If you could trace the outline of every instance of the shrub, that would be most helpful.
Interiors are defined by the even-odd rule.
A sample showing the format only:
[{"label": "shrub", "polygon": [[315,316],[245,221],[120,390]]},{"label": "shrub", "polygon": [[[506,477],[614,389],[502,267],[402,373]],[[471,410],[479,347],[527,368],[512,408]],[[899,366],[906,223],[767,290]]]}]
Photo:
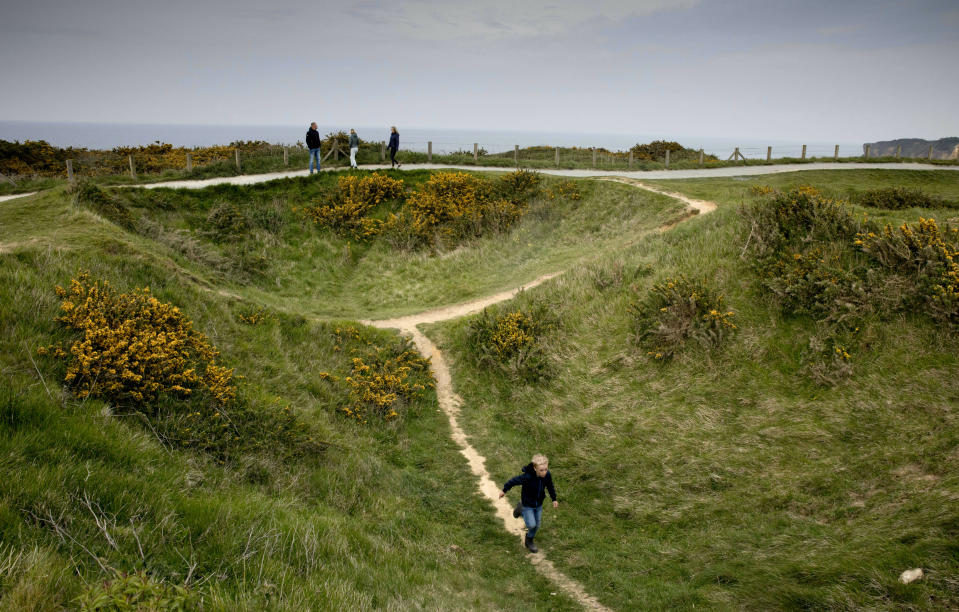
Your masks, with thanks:
[{"label": "shrub", "polygon": [[843,267],[840,249],[835,248],[813,247],[803,251],[794,251],[790,249],[783,253],[768,270],[763,282],[765,288],[776,296],[783,312],[791,314],[805,314],[836,321],[857,318],[867,310],[871,310],[870,299],[860,281]]},{"label": "shrub", "polygon": [[131,212],[117,199],[87,180],[80,179],[70,189],[75,205],[91,210],[108,220],[125,229],[133,231],[135,227],[135,221]]},{"label": "shrub", "polygon": [[568,180],[560,182],[553,187],[547,188],[546,193],[547,200],[562,199],[575,201],[581,199],[581,193],[578,184],[573,181]]},{"label": "shrub", "polygon": [[904,274],[914,278],[918,300],[926,303],[932,316],[937,320],[959,326],[959,229],[948,225],[941,228],[934,219],[921,219],[915,224],[904,224],[897,228],[887,225],[879,232],[866,232],[858,234],[854,244],[887,270]]},{"label": "shrub", "polygon": [[[665,159],[666,151],[670,152],[671,161],[675,161],[681,159],[699,159],[699,150],[687,149],[677,142],[673,141],[656,140],[646,144],[636,144],[630,149],[638,160],[655,161],[662,161]],[[719,161],[715,155],[706,154],[703,161]]]},{"label": "shrub", "polygon": [[747,243],[756,256],[756,262],[761,271],[769,267],[791,245],[816,241],[851,240],[862,228],[862,223],[856,220],[846,202],[823,197],[812,187],[802,186],[787,192],[773,192],[770,197],[741,208],[741,213],[750,225]]},{"label": "shrub", "polygon": [[731,319],[736,315],[733,311],[727,310],[722,296],[717,294],[703,282],[691,280],[684,276],[677,278],[668,278],[663,282],[654,285],[644,300],[631,304],[629,310],[633,320],[633,328],[637,341],[648,348],[647,354],[657,360],[669,360],[691,339],[708,349],[716,348],[738,328]]},{"label": "shrub", "polygon": [[204,233],[217,242],[233,242],[247,233],[248,225],[246,217],[234,203],[227,201],[220,201],[213,206],[207,216],[205,223],[205,229]]},{"label": "shrub", "polygon": [[489,230],[502,231],[507,229],[526,212],[526,204],[495,198],[493,186],[490,182],[462,172],[432,174],[421,190],[412,193],[407,200],[408,215],[393,215],[388,224],[409,223],[412,227],[412,232],[421,242],[435,247],[453,245],[464,239],[478,236]]},{"label": "shrub", "polygon": [[524,204],[537,195],[542,181],[542,176],[540,173],[524,169],[514,171],[501,176],[498,182],[497,189],[498,193],[505,199],[514,204]]},{"label": "shrub", "polygon": [[378,173],[362,178],[354,175],[340,176],[334,193],[327,203],[305,208],[304,212],[317,224],[351,236],[358,240],[369,240],[383,232],[383,221],[365,216],[383,201],[402,197],[404,193],[403,182]]},{"label": "shrub", "polygon": [[321,372],[320,377],[335,385],[348,388],[348,399],[340,409],[348,416],[363,423],[368,423],[371,417],[389,421],[400,416],[402,411],[415,399],[421,396],[426,388],[436,387],[428,361],[418,354],[410,341],[405,339],[385,347],[377,345],[356,328],[349,326],[334,330],[335,350],[342,350],[346,346],[352,356],[350,370],[344,378],[327,372]]},{"label": "shrub", "polygon": [[467,341],[474,357],[479,364],[500,369],[512,377],[532,381],[547,377],[550,372],[550,363],[546,340],[549,335],[556,327],[556,319],[544,304],[537,304],[525,310],[512,311],[501,315],[486,309],[470,321],[467,332]]},{"label": "shrub", "polygon": [[852,376],[853,371],[846,343],[835,337],[828,327],[810,337],[808,346],[801,355],[802,364],[802,371],[816,384],[826,387],[831,387]]},{"label": "shrub", "polygon": [[867,191],[854,196],[854,201],[862,206],[895,210],[917,207],[918,208],[958,208],[959,204],[948,202],[940,198],[933,197],[919,189],[912,189],[901,187],[892,187]]},{"label": "shrub", "polygon": [[155,580],[142,571],[131,573],[115,571],[112,579],[90,583],[75,601],[82,612],[95,612],[99,611],[120,612],[130,611],[183,612],[196,609],[202,601],[197,593],[181,585],[168,585]]},{"label": "shrub", "polygon": [[232,404],[236,397],[232,370],[217,364],[218,353],[204,334],[194,330],[191,322],[174,306],[159,301],[151,295],[148,288],[138,288],[129,293],[116,293],[106,281],[91,281],[89,274],[85,271],[72,280],[69,291],[57,286],[57,294],[62,298],[59,321],[77,335],[66,351],[59,344],[40,350],[68,362],[64,380],[80,398],[101,397],[120,402],[148,402],[163,394],[188,396],[197,390],[204,390],[221,406]]}]

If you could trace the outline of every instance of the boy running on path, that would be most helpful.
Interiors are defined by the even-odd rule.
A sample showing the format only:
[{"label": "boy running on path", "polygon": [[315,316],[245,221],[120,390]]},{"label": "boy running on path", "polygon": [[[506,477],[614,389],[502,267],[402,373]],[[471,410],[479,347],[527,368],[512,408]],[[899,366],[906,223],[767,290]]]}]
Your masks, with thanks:
[{"label": "boy running on path", "polygon": [[501,498],[514,486],[521,485],[521,500],[512,513],[517,518],[522,514],[527,530],[525,538],[525,546],[533,553],[537,553],[538,549],[533,541],[541,522],[543,509],[542,504],[548,491],[555,509],[559,506],[551,475],[548,469],[548,459],[544,455],[538,454],[532,457],[531,463],[521,469],[523,473],[510,479],[505,484],[499,496]]}]

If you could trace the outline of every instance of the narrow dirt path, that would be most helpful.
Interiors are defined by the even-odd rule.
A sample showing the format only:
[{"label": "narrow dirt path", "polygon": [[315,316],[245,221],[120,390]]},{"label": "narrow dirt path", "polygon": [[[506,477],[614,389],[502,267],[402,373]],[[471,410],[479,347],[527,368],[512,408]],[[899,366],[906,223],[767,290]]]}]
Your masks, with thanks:
[{"label": "narrow dirt path", "polygon": [[[439,405],[448,418],[452,436],[479,482],[478,489],[488,499],[507,531],[521,538],[526,534],[522,520],[513,518],[511,505],[507,498],[499,498],[500,488],[491,477],[485,465],[486,459],[472,445],[458,421],[462,399],[453,389],[451,373],[440,349],[418,329],[419,325],[449,320],[476,313],[490,305],[509,300],[523,290],[537,286],[561,274],[561,271],[542,276],[520,287],[471,301],[394,319],[362,322],[380,328],[397,329],[402,333],[410,336],[420,354],[430,359],[436,381],[436,389]],[[540,573],[587,610],[604,611],[608,610],[580,584],[557,569],[544,552],[525,556]],[[717,209],[716,203],[691,198],[647,185],[635,179],[610,176],[607,180],[619,182],[681,200],[699,214],[706,214]],[[699,215],[689,214],[683,220]]]}]

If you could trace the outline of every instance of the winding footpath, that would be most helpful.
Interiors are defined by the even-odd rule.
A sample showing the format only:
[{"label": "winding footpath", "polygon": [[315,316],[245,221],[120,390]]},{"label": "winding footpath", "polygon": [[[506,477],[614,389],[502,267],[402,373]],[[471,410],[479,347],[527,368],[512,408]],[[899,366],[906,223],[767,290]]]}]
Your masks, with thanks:
[{"label": "winding footpath", "polygon": [[[430,359],[436,381],[436,389],[439,405],[448,418],[452,437],[478,480],[478,490],[490,503],[507,531],[521,539],[525,533],[524,521],[512,517],[512,507],[507,498],[499,498],[500,489],[487,470],[485,457],[478,452],[459,423],[459,415],[463,400],[455,393],[449,368],[440,349],[419,330],[419,325],[454,319],[476,313],[491,305],[511,299],[521,291],[532,288],[560,275],[559,271],[538,278],[522,286],[468,302],[392,319],[361,321],[366,324],[385,329],[395,329],[411,337],[420,354]],[[754,175],[803,170],[868,168],[923,169],[959,169],[921,164],[808,164],[677,171],[606,172],[590,170],[539,170],[546,174],[594,178],[622,183],[680,200],[688,206],[688,214],[672,224],[659,228],[664,231],[689,218],[714,211],[717,207],[715,203],[696,199],[641,182],[641,178],[651,179]],[[525,555],[529,561],[540,573],[587,610],[602,611],[608,610],[597,598],[587,592],[583,586],[560,571],[543,553]],[[168,187],[193,189],[221,183],[250,184],[282,178],[305,175],[306,171],[288,172],[140,185],[147,188]],[[416,169],[511,170],[507,168],[485,168],[473,166],[446,166],[421,164],[410,167]],[[23,194],[16,196],[0,196],[1,201],[33,194]],[[380,169],[384,166],[370,166],[363,169]]]},{"label": "winding footpath", "polygon": [[[511,504],[508,499],[499,497],[500,488],[494,481],[485,466],[486,459],[473,447],[458,420],[462,399],[453,389],[451,373],[440,349],[417,326],[458,318],[476,313],[491,305],[511,299],[521,291],[535,287],[563,273],[555,272],[540,277],[520,287],[468,302],[392,319],[367,321],[362,322],[379,328],[399,330],[402,334],[410,336],[421,355],[430,359],[436,381],[436,389],[439,405],[448,418],[452,437],[478,480],[478,490],[492,504],[496,514],[508,532],[522,539],[525,534],[525,527],[522,519],[513,518]],[[604,611],[608,610],[580,584],[563,573],[541,552],[537,554],[527,554],[526,558],[540,573],[587,610]],[[690,207],[692,213],[681,220],[686,220],[697,214],[705,214],[716,210],[716,204],[708,201],[692,199],[680,194],[649,186],[635,179],[623,177],[604,177],[604,180],[619,182],[681,200]],[[660,229],[668,229],[676,223]]]}]

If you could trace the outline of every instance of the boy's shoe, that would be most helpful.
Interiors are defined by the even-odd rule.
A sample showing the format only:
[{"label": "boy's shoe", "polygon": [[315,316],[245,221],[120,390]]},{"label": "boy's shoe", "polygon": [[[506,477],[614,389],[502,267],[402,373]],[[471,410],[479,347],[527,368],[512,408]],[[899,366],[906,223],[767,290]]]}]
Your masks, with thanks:
[{"label": "boy's shoe", "polygon": [[528,550],[532,553],[537,553],[538,549],[533,540],[534,539],[527,536],[525,538],[525,545]]},{"label": "boy's shoe", "polygon": [[523,505],[522,507],[522,502],[519,502],[514,508],[512,513],[514,518],[518,518],[521,516]]}]

